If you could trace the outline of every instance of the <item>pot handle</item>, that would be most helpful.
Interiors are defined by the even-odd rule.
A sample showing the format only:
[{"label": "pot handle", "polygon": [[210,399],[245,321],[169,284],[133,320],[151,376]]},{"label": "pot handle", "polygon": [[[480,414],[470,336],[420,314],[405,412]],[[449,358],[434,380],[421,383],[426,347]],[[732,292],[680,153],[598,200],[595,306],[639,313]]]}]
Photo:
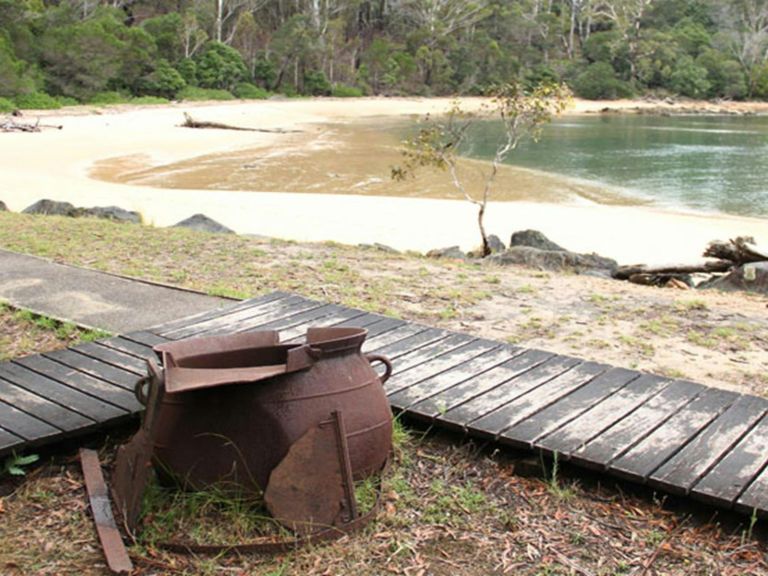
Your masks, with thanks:
[{"label": "pot handle", "polygon": [[385,365],[385,370],[384,374],[380,377],[381,383],[384,384],[391,376],[393,371],[393,367],[391,361],[386,357],[382,355],[374,354],[369,354],[364,357],[371,363],[380,362]]}]

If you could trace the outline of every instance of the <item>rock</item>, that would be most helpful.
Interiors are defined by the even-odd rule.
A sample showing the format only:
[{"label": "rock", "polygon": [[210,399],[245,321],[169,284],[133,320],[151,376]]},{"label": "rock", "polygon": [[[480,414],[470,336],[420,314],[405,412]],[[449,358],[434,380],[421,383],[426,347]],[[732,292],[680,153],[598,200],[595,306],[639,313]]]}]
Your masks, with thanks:
[{"label": "rock", "polygon": [[358,245],[358,247],[363,249],[370,250],[374,250],[386,253],[393,254],[399,254],[399,251],[389,246],[380,243],[376,243],[370,244],[363,243]]},{"label": "rock", "polygon": [[493,253],[503,252],[506,248],[505,244],[501,240],[498,236],[492,234],[488,236],[487,240],[492,254]]},{"label": "rock", "polygon": [[457,246],[453,246],[449,247],[430,250],[426,255],[427,257],[432,258],[466,259],[467,255]]},{"label": "rock", "polygon": [[492,255],[484,260],[488,262],[503,265],[516,264],[546,270],[557,271],[568,270],[580,274],[586,274],[610,278],[612,273],[618,266],[616,261],[594,254],[580,254],[559,250],[543,250],[526,246],[513,246],[504,252]]},{"label": "rock", "polygon": [[172,227],[182,227],[189,228],[194,230],[215,233],[234,234],[234,231],[226,227],[203,214],[198,213],[184,220],[177,223]]},{"label": "rock", "polygon": [[61,202],[48,199],[42,199],[23,210],[23,213],[28,214],[33,214],[56,215],[74,217],[78,216],[81,211],[68,202]]},{"label": "rock", "polygon": [[712,288],[724,291],[746,291],[764,294],[768,294],[768,261],[764,261],[745,264],[735,268],[727,274],[715,278],[699,285],[698,288]]},{"label": "rock", "polygon": [[0,211],[8,211],[8,209],[6,205],[3,201],[0,201]]},{"label": "rock", "polygon": [[81,210],[80,214],[83,216],[100,218],[114,221],[141,224],[141,216],[138,212],[125,210],[125,209],[115,206],[109,206],[105,207],[94,207]]},{"label": "rock", "polygon": [[536,230],[524,230],[513,233],[510,240],[510,249],[514,246],[522,246],[536,248],[540,250],[568,252],[566,249],[549,240],[544,234]]}]

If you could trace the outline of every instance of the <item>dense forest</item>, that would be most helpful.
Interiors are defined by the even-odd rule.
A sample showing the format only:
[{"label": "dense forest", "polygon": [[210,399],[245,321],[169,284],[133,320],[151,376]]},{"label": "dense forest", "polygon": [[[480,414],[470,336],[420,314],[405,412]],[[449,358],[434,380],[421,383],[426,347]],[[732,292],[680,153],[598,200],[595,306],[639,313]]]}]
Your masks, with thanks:
[{"label": "dense forest", "polygon": [[515,79],[532,85],[544,80],[565,81],[580,97],[603,99],[650,94],[658,96],[677,95],[696,98],[768,99],[768,0],[130,0],[0,0],[0,109],[53,107],[80,102],[107,103],[131,100],[260,98],[274,92],[290,95],[411,95],[482,94],[497,84]]}]

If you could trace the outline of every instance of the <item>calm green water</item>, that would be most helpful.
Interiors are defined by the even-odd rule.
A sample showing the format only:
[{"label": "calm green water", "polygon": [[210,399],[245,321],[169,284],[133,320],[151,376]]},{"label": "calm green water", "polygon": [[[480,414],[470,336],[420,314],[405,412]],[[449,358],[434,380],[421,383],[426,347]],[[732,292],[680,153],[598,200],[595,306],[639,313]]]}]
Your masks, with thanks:
[{"label": "calm green water", "polygon": [[[619,193],[651,200],[660,206],[763,217],[768,217],[768,117],[706,117],[601,116],[597,117],[574,117],[559,119],[547,127],[538,143],[525,143],[508,157],[508,163],[598,183]],[[491,159],[499,127],[489,122],[478,126],[464,153],[472,157]]]}]

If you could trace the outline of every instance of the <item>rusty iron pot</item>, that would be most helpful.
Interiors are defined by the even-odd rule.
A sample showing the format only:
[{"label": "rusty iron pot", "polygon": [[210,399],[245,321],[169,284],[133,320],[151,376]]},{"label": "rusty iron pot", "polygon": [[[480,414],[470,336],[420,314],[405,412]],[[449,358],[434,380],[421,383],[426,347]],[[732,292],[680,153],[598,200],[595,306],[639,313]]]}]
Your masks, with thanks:
[{"label": "rusty iron pot", "polygon": [[[363,355],[360,350],[368,331],[361,328],[309,328],[305,344],[279,344],[277,332],[258,332],[167,343],[154,348],[163,360],[165,392],[158,406],[157,426],[153,439],[156,468],[162,477],[173,480],[190,489],[231,482],[249,491],[265,491],[272,470],[282,461],[291,446],[310,428],[328,420],[335,410],[343,413],[352,472],[355,479],[364,478],[381,469],[391,449],[392,422],[390,409],[382,384],[391,375],[392,367],[388,359],[377,355]],[[371,362],[382,362],[386,370],[381,379],[372,367]]]}]

